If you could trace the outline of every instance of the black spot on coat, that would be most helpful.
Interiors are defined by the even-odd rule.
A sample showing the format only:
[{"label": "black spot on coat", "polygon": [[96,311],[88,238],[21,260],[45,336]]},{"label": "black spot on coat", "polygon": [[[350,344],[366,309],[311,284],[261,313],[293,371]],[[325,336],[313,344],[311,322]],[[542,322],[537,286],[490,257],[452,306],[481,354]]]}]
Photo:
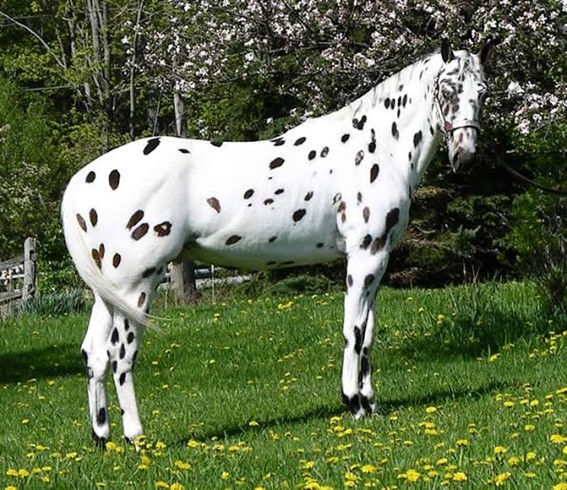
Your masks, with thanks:
[{"label": "black spot on coat", "polygon": [[232,235],[226,240],[225,244],[229,246],[234,244],[241,240],[242,238],[241,236],[237,235]]},{"label": "black spot on coat", "polygon": [[148,223],[142,223],[142,224],[135,228],[131,234],[131,236],[134,240],[138,240],[140,239],[148,233],[149,227]]},{"label": "black spot on coat", "polygon": [[294,222],[298,222],[299,221],[305,216],[306,212],[306,210],[304,209],[299,209],[294,212],[292,216]]},{"label": "black spot on coat", "polygon": [[143,219],[144,215],[144,211],[140,210],[137,210],[130,218],[126,226],[127,230],[132,228],[136,225]]},{"label": "black spot on coat", "polygon": [[95,227],[98,221],[98,215],[95,209],[91,209],[89,213],[89,218],[92,226]]},{"label": "black spot on coat", "polygon": [[110,171],[109,178],[109,184],[112,190],[116,190],[118,187],[120,183],[120,174],[117,169]]},{"label": "black spot on coat", "polygon": [[160,237],[167,236],[171,233],[172,224],[168,221],[165,221],[161,223],[156,225],[155,225],[153,229],[156,234]]},{"label": "black spot on coat", "polygon": [[284,159],[280,157],[276,157],[269,165],[270,169],[274,169],[279,167],[283,165],[284,161]]},{"label": "black spot on coat", "polygon": [[83,217],[78,213],[76,214],[76,218],[81,229],[86,232],[87,230],[87,226],[85,221]]},{"label": "black spot on coat", "polygon": [[149,140],[148,140],[143,152],[144,155],[148,155],[159,146],[160,142],[160,138],[153,138]]},{"label": "black spot on coat", "polygon": [[86,183],[92,183],[96,179],[96,175],[94,171],[90,171],[87,175],[85,181],[86,179]]},{"label": "black spot on coat", "polygon": [[207,203],[218,213],[222,212],[221,211],[221,206],[219,201],[216,197],[212,197],[207,199]]},{"label": "black spot on coat", "polygon": [[106,413],[106,409],[103,407],[104,408],[100,408],[97,414],[96,421],[98,425],[102,425],[106,423],[107,417]]},{"label": "black spot on coat", "polygon": [[421,142],[422,138],[422,131],[417,131],[419,132],[415,133],[413,139],[414,147],[417,147],[420,142]]},{"label": "black spot on coat", "polygon": [[379,174],[379,168],[378,164],[375,163],[371,168],[370,173],[370,183],[372,183],[375,181]]}]

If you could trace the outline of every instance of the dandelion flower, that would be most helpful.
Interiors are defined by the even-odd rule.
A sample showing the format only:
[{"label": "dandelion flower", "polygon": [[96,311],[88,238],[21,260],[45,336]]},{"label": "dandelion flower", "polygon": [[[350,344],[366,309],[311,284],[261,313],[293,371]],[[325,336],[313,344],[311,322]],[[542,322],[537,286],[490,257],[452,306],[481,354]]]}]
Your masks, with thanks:
[{"label": "dandelion flower", "polygon": [[435,413],[437,410],[438,409],[434,406],[428,406],[427,408],[426,406],[425,412],[429,414]]},{"label": "dandelion flower", "polygon": [[502,455],[506,453],[507,452],[507,448],[503,446],[496,446],[494,449],[494,454],[498,455]]},{"label": "dandelion flower", "polygon": [[559,434],[554,434],[550,436],[550,442],[557,444],[563,444],[567,442],[567,437],[563,436]]},{"label": "dandelion flower", "polygon": [[504,473],[498,474],[494,479],[494,484],[497,486],[501,486],[511,477],[511,473],[510,472],[506,472]]},{"label": "dandelion flower", "polygon": [[463,482],[467,481],[467,477],[465,473],[463,472],[457,472],[452,476],[452,480],[456,482]]}]

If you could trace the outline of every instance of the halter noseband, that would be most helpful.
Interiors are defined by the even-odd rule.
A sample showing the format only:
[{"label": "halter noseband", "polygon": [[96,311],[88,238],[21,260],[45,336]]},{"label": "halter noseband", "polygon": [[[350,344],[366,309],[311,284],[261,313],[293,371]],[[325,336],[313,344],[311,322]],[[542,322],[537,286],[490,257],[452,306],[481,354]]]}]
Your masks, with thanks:
[{"label": "halter noseband", "polygon": [[450,133],[457,129],[469,127],[476,128],[480,133],[481,127],[479,121],[475,119],[468,119],[464,118],[455,120],[451,122],[446,119],[441,108],[441,103],[439,99],[439,90],[440,92],[439,80],[441,73],[439,73],[435,81],[434,103],[433,101],[434,109],[441,123],[438,126],[445,139],[443,140],[447,141]]}]

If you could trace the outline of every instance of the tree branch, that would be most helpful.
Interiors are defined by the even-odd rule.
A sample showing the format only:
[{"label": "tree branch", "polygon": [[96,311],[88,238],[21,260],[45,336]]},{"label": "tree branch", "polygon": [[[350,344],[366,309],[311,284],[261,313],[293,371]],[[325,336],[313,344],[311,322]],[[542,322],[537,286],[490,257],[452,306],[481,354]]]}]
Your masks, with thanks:
[{"label": "tree branch", "polygon": [[0,16],[4,17],[15,25],[25,30],[36,38],[49,53],[54,59],[57,64],[64,70],[66,69],[65,63],[61,61],[58,56],[56,56],[52,49],[46,41],[36,32],[28,26],[18,21],[0,10]]}]

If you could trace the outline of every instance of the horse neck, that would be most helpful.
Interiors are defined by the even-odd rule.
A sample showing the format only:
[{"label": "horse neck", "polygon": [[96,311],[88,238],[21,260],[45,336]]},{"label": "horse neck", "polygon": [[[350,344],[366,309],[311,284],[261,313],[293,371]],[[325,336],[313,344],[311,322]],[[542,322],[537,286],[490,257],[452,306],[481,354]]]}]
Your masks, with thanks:
[{"label": "horse neck", "polygon": [[[439,125],[434,109],[435,86],[443,63],[441,56],[437,54],[423,59],[409,66],[392,76],[350,105],[350,110],[355,118],[367,113],[370,127],[376,127],[377,146],[383,157],[392,161],[392,166],[409,187],[413,189],[419,183],[438,147],[441,140]],[[395,99],[395,108],[387,107],[386,99]],[[403,102],[406,95],[407,99],[405,106]],[[401,99],[402,107],[397,106]],[[398,137],[393,136],[396,130]]]}]

